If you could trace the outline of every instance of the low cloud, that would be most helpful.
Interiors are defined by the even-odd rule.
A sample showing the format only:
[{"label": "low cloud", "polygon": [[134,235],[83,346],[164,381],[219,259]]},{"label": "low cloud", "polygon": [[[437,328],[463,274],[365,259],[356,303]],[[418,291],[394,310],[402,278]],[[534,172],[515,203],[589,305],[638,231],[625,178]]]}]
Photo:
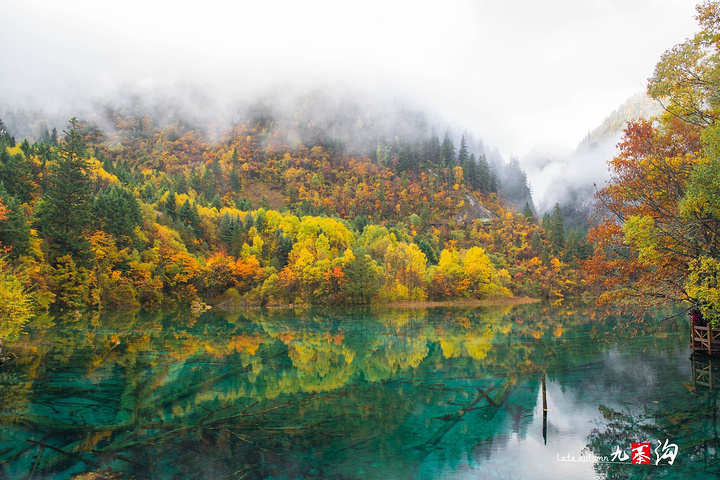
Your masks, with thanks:
[{"label": "low cloud", "polygon": [[645,0],[638,2],[553,0],[541,3],[526,1],[507,2],[458,0],[441,4],[427,0],[388,2],[376,0],[354,3],[313,0],[295,2],[280,0],[227,2],[223,0],[159,2],[70,0],[63,2],[26,0],[2,6],[7,21],[0,33],[0,109],[39,108],[49,112],[77,111],[124,91],[181,96],[191,87],[198,90],[197,99],[186,99],[189,106],[201,105],[221,118],[234,111],[236,103],[249,101],[268,89],[302,91],[327,88],[363,92],[367,96],[411,103],[469,129],[508,158],[513,154],[522,157],[539,143],[549,142],[569,148],[612,107],[643,86],[660,54],[695,30],[692,3]]}]

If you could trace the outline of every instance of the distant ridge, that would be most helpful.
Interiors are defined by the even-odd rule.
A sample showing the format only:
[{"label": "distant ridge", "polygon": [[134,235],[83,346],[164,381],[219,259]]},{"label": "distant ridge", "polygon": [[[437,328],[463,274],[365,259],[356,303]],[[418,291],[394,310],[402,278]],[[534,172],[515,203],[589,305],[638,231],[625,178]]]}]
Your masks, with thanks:
[{"label": "distant ridge", "polygon": [[639,93],[634,95],[627,100],[609,115],[604,120],[600,125],[590,132],[585,137],[578,146],[578,150],[582,150],[595,148],[601,144],[614,139],[619,138],[628,121],[641,118],[649,118],[657,115],[662,112],[662,107],[659,102],[651,98],[644,93]]},{"label": "distant ridge", "polygon": [[562,160],[562,175],[553,179],[553,188],[546,193],[540,206],[540,212],[550,212],[556,203],[560,205],[567,226],[583,232],[587,230],[593,206],[593,199],[596,187],[607,180],[607,162],[617,154],[616,145],[620,140],[624,129],[629,121],[641,118],[650,118],[663,112],[660,103],[641,92],[629,98],[605,118],[601,124],[587,134],[570,157]]}]

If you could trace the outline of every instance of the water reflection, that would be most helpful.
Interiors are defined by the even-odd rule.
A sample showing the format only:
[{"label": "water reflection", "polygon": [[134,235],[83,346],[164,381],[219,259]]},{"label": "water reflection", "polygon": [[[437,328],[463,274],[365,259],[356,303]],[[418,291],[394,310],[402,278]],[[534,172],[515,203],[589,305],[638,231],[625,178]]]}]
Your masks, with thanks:
[{"label": "water reflection", "polygon": [[[595,478],[597,473],[610,478],[670,477],[681,472],[700,475],[717,469],[716,390],[700,386],[693,373],[704,369],[688,362],[687,325],[665,322],[650,335],[616,335],[623,318],[585,306],[555,307],[536,305],[513,308],[356,309],[352,310],[253,311],[224,315],[211,311],[198,316],[185,312],[113,315],[45,320],[9,347],[15,358],[0,368],[0,465],[9,478],[68,478],[87,470],[143,478],[338,478]],[[561,456],[608,455],[614,446],[658,438],[669,439],[681,447],[675,464],[656,471],[633,465],[557,461]],[[541,377],[547,375],[547,439],[543,438]]]}]

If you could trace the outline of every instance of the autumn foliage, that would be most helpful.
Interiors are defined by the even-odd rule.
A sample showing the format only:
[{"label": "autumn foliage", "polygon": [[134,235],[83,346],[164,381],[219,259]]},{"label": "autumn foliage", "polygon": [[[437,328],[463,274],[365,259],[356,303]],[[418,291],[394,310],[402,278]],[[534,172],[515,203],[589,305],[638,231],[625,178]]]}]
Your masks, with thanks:
[{"label": "autumn foliage", "polygon": [[717,71],[720,52],[720,3],[708,1],[697,7],[701,31],[692,38],[667,51],[657,65],[648,87],[649,94],[665,105],[666,113],[656,119],[631,122],[626,128],[618,156],[610,162],[611,182],[598,193],[598,224],[589,232],[589,239],[595,244],[594,255],[584,266],[596,284],[602,287],[602,300],[629,303],[643,308],[669,302],[685,302],[699,307],[708,320],[720,321],[719,269],[720,249],[720,198],[717,181],[720,170],[720,145],[718,131]]},{"label": "autumn foliage", "polygon": [[[520,295],[561,298],[584,289],[577,262],[585,256],[576,240],[566,242],[559,213],[542,225],[532,214],[514,214],[498,195],[487,161],[469,156],[464,139],[458,156],[447,136],[441,146],[437,137],[393,144],[378,143],[378,157],[351,156],[330,144],[286,144],[282,131],[267,120],[237,125],[218,138],[181,123],[162,125],[151,116],[135,118],[130,113],[108,110],[105,117],[115,130],[103,133],[96,126],[73,119],[64,138],[49,134],[36,141],[25,140],[18,145],[7,133],[0,140],[1,243],[8,248],[8,257],[41,308],[65,309],[139,307],[154,308],[171,303],[202,301],[215,305],[348,304],[433,299],[480,299]],[[483,204],[487,218],[478,218],[471,206]]]}]

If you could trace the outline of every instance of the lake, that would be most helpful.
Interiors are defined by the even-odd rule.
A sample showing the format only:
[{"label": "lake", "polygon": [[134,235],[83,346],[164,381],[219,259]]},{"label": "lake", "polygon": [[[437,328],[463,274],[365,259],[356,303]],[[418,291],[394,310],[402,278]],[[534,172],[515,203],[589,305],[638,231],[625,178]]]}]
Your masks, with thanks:
[{"label": "lake", "polygon": [[[210,310],[197,316],[187,311],[109,314],[37,319],[18,340],[5,342],[0,377],[0,478],[67,479],[85,472],[103,472],[106,478],[276,479],[685,478],[712,478],[720,474],[720,441],[718,435],[718,391],[710,381],[720,385],[719,359],[691,358],[688,320],[663,320],[663,313],[633,325],[623,315],[589,305],[534,304],[514,307],[394,309],[387,308],[251,311],[223,314]],[[634,442],[640,457],[650,465],[632,464]]]}]

